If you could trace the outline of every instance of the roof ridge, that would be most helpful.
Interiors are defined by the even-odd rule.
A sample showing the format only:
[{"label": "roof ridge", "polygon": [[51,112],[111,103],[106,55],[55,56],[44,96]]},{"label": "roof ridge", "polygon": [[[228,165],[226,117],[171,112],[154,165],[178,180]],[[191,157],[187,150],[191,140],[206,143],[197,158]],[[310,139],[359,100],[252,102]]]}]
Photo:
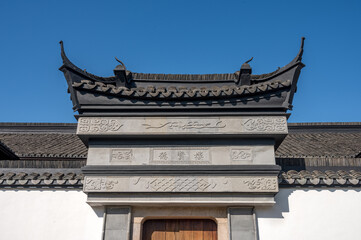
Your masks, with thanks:
[{"label": "roof ridge", "polygon": [[77,123],[45,123],[25,122],[21,123],[17,122],[0,122],[0,133],[49,133],[47,134],[56,133],[61,133],[65,134],[70,133],[75,134],[77,125]]},{"label": "roof ridge", "polygon": [[298,122],[296,123],[288,123],[289,126],[347,126],[351,125],[356,126],[360,125],[361,127],[361,122]]},{"label": "roof ridge", "polygon": [[77,123],[61,123],[43,122],[0,122],[0,126],[76,126]]}]

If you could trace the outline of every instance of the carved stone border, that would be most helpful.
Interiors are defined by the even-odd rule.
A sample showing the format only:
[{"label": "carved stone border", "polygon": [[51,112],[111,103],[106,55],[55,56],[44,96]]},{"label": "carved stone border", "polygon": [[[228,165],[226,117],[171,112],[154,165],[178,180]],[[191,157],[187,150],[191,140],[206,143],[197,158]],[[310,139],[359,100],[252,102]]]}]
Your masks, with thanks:
[{"label": "carved stone border", "polygon": [[159,134],[163,135],[172,134],[218,134],[271,134],[287,134],[288,130],[286,117],[282,116],[244,117],[224,117],[209,117],[205,118],[195,117],[129,117],[80,117],[78,122],[77,135],[112,135],[123,134],[136,135]]},{"label": "carved stone border", "polygon": [[260,177],[252,176],[227,177],[201,176],[161,176],[121,177],[106,176],[102,177],[90,176],[86,176],[84,183],[84,192],[160,192],[158,193],[171,192],[187,193],[194,192],[232,192],[273,193],[278,192],[278,181],[276,176],[264,176]]}]

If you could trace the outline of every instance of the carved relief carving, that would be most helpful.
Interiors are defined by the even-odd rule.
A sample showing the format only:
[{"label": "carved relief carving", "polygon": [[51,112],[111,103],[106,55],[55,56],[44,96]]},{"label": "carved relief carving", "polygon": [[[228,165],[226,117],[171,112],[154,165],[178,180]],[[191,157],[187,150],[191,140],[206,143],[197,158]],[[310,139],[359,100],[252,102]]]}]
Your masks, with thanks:
[{"label": "carved relief carving", "polygon": [[276,190],[277,188],[277,181],[276,179],[264,178],[261,178],[257,179],[243,180],[243,183],[247,185],[250,190]]},{"label": "carved relief carving", "polygon": [[214,177],[188,176],[151,176],[127,177],[123,177],[86,177],[84,184],[84,191],[87,192],[177,192],[181,193],[190,192],[251,192],[255,193],[260,192],[278,192],[278,182],[276,177]]},{"label": "carved relief carving", "polygon": [[148,181],[147,186],[146,188],[150,188],[154,191],[169,192],[187,192],[191,191],[200,192],[205,191],[208,187],[214,188],[216,185],[216,183],[211,183],[207,181],[209,180],[196,178],[188,177],[190,178],[156,178]]},{"label": "carved relief carving", "polygon": [[189,121],[185,122],[181,121],[170,121],[163,124],[157,126],[149,124],[141,124],[147,129],[160,129],[168,127],[166,128],[173,130],[178,130],[197,129],[208,129],[221,128],[225,128],[226,124],[221,121],[209,122]]},{"label": "carved relief carving", "polygon": [[132,160],[133,156],[133,154],[132,149],[113,149],[111,155],[111,161],[114,162],[127,162]]},{"label": "carved relief carving", "polygon": [[102,178],[94,178],[90,179],[86,179],[85,184],[85,190],[112,190],[114,187],[118,182],[117,180],[109,180]]},{"label": "carved relief carving", "polygon": [[252,153],[251,149],[232,149],[231,152],[231,160],[234,161],[252,161]]},{"label": "carved relief carving", "polygon": [[253,119],[248,119],[244,120],[243,124],[245,131],[252,132],[287,132],[287,123],[285,118],[251,118]]},{"label": "carved relief carving", "polygon": [[172,149],[152,149],[151,152],[151,157],[150,162],[153,164],[209,164],[211,163],[209,150],[207,149],[186,149],[188,148],[181,149],[174,148]]},{"label": "carved relief carving", "polygon": [[123,126],[118,120],[112,119],[88,118],[81,118],[79,122],[79,132],[90,133],[116,132],[117,131]]}]

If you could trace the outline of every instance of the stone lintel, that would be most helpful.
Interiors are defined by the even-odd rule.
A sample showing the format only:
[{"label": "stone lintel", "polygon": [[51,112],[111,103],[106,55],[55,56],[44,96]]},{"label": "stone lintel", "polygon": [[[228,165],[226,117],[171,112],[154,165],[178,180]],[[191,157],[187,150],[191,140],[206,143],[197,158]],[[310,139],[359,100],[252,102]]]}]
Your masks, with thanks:
[{"label": "stone lintel", "polygon": [[281,167],[277,165],[203,165],[198,165],[194,166],[186,165],[179,166],[179,165],[126,165],[119,166],[100,165],[96,165],[92,166],[86,166],[82,168],[82,172],[87,176],[145,176],[149,175],[156,176],[162,175],[167,176],[196,176],[208,175],[227,176],[278,176],[281,169]]},{"label": "stone lintel", "polygon": [[87,203],[92,206],[122,206],[161,207],[167,206],[170,207],[182,207],[186,206],[191,207],[212,207],[249,206],[273,206],[275,203],[274,197],[275,193],[260,194],[246,193],[192,193],[187,194],[187,193],[133,193],[96,193],[92,192],[88,194]]}]

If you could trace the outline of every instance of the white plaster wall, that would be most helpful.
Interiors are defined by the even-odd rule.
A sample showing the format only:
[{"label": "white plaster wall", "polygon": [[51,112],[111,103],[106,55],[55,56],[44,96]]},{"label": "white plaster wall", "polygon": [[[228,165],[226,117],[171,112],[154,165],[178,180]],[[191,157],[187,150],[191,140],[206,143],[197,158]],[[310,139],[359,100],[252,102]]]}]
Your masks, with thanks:
[{"label": "white plaster wall", "polygon": [[269,208],[256,208],[256,213],[260,240],[287,240],[291,239],[295,240],[312,239],[322,240],[323,239],[331,240],[348,239],[361,239],[361,189],[314,189],[310,190],[294,189],[281,189],[276,196],[276,205]]},{"label": "white plaster wall", "polygon": [[26,239],[33,240],[62,240],[66,239],[77,240],[100,240],[102,235],[103,215],[103,208],[92,209],[86,202],[86,196],[82,191],[72,190],[67,191],[61,190],[51,191],[53,190],[5,190],[0,192],[0,239],[4,239],[22,240]]}]

